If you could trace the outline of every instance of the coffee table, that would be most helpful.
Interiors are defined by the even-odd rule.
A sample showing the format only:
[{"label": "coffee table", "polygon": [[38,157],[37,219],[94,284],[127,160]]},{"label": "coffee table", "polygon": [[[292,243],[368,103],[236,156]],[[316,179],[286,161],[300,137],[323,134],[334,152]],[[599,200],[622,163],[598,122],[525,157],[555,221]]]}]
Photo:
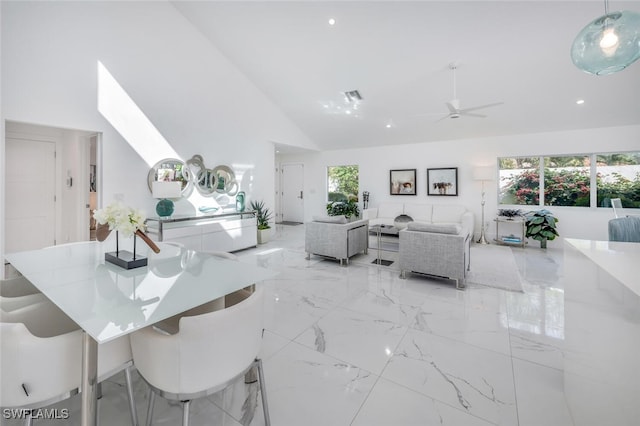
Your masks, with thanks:
[{"label": "coffee table", "polygon": [[369,231],[370,235],[376,236],[376,247],[371,247],[377,249],[377,258],[371,263],[387,266],[391,265],[394,261],[386,260],[381,258],[381,251],[399,252],[399,241],[398,236],[400,229],[394,226],[381,224],[383,225],[373,225],[369,227]]}]

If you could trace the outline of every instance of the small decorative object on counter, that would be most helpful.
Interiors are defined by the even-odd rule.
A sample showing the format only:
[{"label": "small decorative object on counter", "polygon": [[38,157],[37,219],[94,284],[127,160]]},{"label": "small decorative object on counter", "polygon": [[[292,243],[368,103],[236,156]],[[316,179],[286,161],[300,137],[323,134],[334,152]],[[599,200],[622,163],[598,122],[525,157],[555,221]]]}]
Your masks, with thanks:
[{"label": "small decorative object on counter", "polygon": [[236,196],[236,211],[239,212],[244,212],[245,210],[245,193],[244,191],[240,191]]},{"label": "small decorative object on counter", "polygon": [[[94,217],[98,225],[97,227],[96,234],[98,241],[104,241],[112,231],[116,231],[116,252],[105,253],[105,261],[115,264],[126,269],[131,269],[148,265],[147,258],[143,256],[136,255],[136,237],[140,237],[155,253],[159,253],[160,249],[144,232],[145,227],[144,223],[146,218],[143,212],[125,206],[117,202],[115,202],[102,209],[94,211]],[[119,235],[121,234],[129,239],[133,235],[133,253],[128,251],[119,249]]]}]

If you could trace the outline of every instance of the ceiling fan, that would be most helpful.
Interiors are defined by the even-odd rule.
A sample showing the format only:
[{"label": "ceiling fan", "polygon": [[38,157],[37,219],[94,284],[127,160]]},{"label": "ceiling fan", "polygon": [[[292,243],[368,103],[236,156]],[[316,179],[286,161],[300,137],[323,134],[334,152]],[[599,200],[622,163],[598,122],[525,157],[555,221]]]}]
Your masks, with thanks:
[{"label": "ceiling fan", "polygon": [[452,119],[456,119],[462,116],[467,116],[481,118],[486,118],[486,115],[474,113],[472,111],[483,109],[496,106],[503,104],[503,102],[499,102],[488,104],[467,108],[460,108],[460,102],[457,97],[456,86],[456,70],[458,66],[457,63],[451,63],[449,66],[453,73],[453,99],[449,102],[445,103],[450,113],[435,121],[441,121],[448,118]]}]

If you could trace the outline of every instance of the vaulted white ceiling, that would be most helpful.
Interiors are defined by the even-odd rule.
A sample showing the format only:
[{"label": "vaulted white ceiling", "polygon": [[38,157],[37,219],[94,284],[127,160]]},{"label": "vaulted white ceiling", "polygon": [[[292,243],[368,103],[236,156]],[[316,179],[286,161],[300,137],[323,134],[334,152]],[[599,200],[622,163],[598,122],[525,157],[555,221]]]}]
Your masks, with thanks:
[{"label": "vaulted white ceiling", "polygon": [[[410,1],[342,1],[254,2],[174,1],[174,6],[216,46],[322,149],[336,149],[613,126],[640,124],[640,60],[622,72],[606,76],[587,75],[571,63],[570,48],[577,33],[589,22],[604,13],[603,1]],[[488,116],[438,120],[449,112],[445,104],[453,99],[453,74],[448,66],[456,61],[457,98],[463,108],[499,102],[503,105],[475,111]],[[640,11],[640,2],[610,1],[610,9]],[[343,91],[358,90],[363,98],[356,109],[345,101]],[[334,26],[327,23],[330,18],[336,19]],[[576,105],[577,99],[584,99],[584,104]]]}]

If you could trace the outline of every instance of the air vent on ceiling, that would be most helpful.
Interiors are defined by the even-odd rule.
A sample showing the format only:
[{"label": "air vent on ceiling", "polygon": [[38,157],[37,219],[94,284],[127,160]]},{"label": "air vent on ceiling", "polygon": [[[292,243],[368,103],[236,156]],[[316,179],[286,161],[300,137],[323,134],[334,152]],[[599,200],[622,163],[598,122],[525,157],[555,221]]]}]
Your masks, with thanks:
[{"label": "air vent on ceiling", "polygon": [[359,90],[354,90],[350,91],[344,92],[346,98],[348,102],[358,102],[362,100],[362,97],[358,91]]}]

